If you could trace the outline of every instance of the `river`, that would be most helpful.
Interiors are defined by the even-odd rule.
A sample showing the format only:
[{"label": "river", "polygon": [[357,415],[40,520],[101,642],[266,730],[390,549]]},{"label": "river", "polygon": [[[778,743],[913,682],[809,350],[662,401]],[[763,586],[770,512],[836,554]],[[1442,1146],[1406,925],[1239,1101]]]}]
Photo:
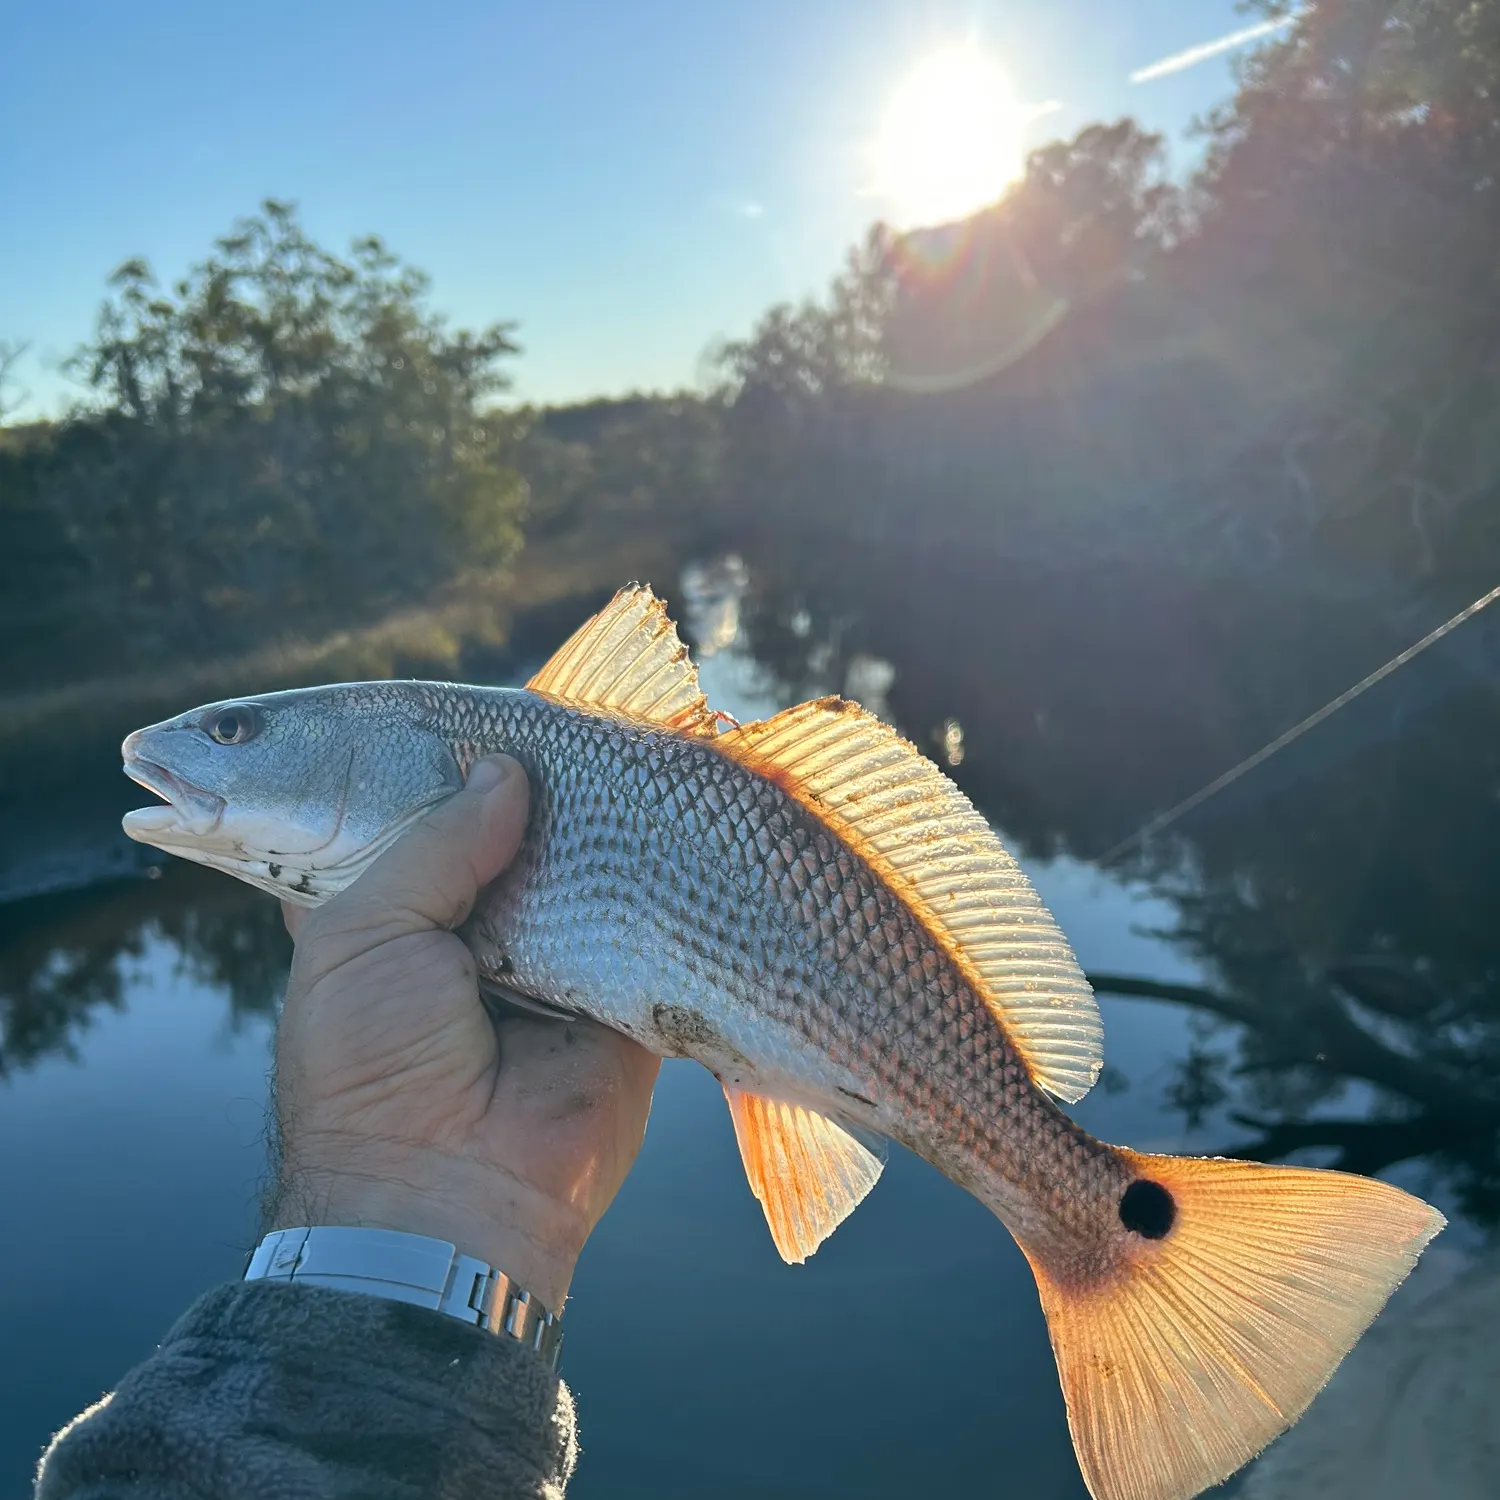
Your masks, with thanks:
[{"label": "river", "polygon": [[[579,1402],[583,1455],[573,1497],[1022,1495],[1060,1500],[1083,1498],[1031,1273],[999,1223],[961,1190],[899,1150],[872,1196],[804,1268],[782,1265],[744,1180],[721,1090],[694,1064],[667,1063],[640,1161],[582,1258],[569,1307],[565,1371]],[[90,882],[0,906],[0,1493],[21,1494],[48,1434],[115,1384],[199,1292],[239,1273],[256,1230],[273,1017],[288,950],[271,900],[194,868],[122,865],[112,819],[137,797],[104,766],[72,841],[91,852]],[[1341,1135],[1319,1121],[1369,1128],[1355,1143],[1370,1167],[1432,1196],[1456,1221],[1431,1255],[1433,1285],[1464,1266],[1494,1214],[1493,1132],[1434,1116],[1431,1102],[1285,1054],[1283,1018],[1268,999],[1266,1028],[1225,1023],[1204,1006],[1103,994],[1107,1073],[1072,1114],[1093,1133],[1140,1148],[1210,1153],[1260,1139],[1308,1161],[1334,1161]],[[1309,860],[1303,898],[1319,901],[1316,938],[1267,917],[1264,899],[1227,914],[1210,851],[1195,872],[1193,848],[1167,865],[1110,874],[1070,852],[1023,852],[1023,863],[1090,972],[1243,995],[1280,965],[1319,952],[1318,983],[1414,1073],[1443,1065],[1412,1042],[1450,1024],[1490,1025],[1493,990],[1454,999],[1455,977],[1392,940],[1371,948],[1361,907],[1400,876],[1370,861],[1344,864],[1353,885],[1333,915]],[[789,700],[755,652],[751,611],[739,616],[743,578],[732,566],[689,579],[709,700],[744,719]],[[1500,971],[1500,934],[1474,919],[1463,929],[1467,975]],[[1477,857],[1467,830],[1421,860],[1462,880]],[[1397,736],[1410,755],[1401,786],[1439,776],[1419,754],[1433,708]],[[1293,790],[1352,775],[1348,759],[1311,756]],[[854,675],[879,700],[904,666],[865,658]],[[1431,1149],[1373,1149],[1380,1130],[1411,1131]],[[971,729],[945,721],[949,744],[984,757]],[[1419,1009],[1427,989],[1441,990],[1447,1010]],[[1252,799],[1241,811],[1263,825],[1272,811]],[[984,801],[1005,833],[1005,796]],[[1341,951],[1327,922],[1342,922],[1350,940]]]}]

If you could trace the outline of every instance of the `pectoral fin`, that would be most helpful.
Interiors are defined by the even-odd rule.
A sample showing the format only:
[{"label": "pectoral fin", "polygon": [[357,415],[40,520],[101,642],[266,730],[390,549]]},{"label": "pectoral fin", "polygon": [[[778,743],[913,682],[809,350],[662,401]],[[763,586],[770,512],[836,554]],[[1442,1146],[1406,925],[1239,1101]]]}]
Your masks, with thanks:
[{"label": "pectoral fin", "polygon": [[481,977],[479,983],[481,997],[495,1019],[503,1019],[505,1015],[519,1012],[554,1020],[577,1020],[579,1013],[521,993],[495,981]]},{"label": "pectoral fin", "polygon": [[833,1120],[805,1108],[725,1086],[726,1095],[749,1185],[762,1206],[778,1251],[787,1263],[803,1263],[866,1196],[883,1170],[884,1160]]}]

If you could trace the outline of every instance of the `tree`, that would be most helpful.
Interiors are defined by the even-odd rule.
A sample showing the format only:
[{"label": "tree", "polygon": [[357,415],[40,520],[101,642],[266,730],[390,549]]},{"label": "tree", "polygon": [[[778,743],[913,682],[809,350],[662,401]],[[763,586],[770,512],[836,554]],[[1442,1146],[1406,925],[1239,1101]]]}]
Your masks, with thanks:
[{"label": "tree", "polygon": [[[31,482],[67,549],[66,564],[55,559],[46,586],[94,629],[95,667],[236,647],[291,629],[318,630],[366,619],[496,571],[517,548],[525,487],[511,465],[517,424],[491,405],[507,385],[502,364],[515,350],[508,326],[453,332],[427,306],[427,281],[372,236],[356,242],[347,258],[336,256],[309,240],[290,205],[272,201],[216,243],[214,253],[168,290],[141,260],[128,261],[113,275],[93,340],[71,362],[90,396],[35,454]],[[23,598],[35,600],[38,561],[12,547],[6,560]],[[42,675],[56,675],[58,661],[34,657]]]},{"label": "tree", "polygon": [[981,383],[1022,360],[1073,310],[1091,305],[1144,274],[1179,235],[1181,215],[1179,192],[1166,177],[1163,141],[1128,119],[1088,126],[1070,141],[1056,141],[1030,153],[1023,178],[992,206],[960,222],[889,238],[885,248],[886,270],[892,284],[881,339],[888,381],[918,392],[949,390]]},{"label": "tree", "polygon": [[761,317],[748,339],[726,343],[720,353],[719,364],[726,379],[725,395],[733,404],[760,408],[772,403],[788,413],[841,390],[878,381],[885,371],[884,340],[894,294],[891,232],[879,223],[870,229],[862,245],[850,251],[842,269],[832,280],[825,302],[808,299],[799,305],[777,304]]},{"label": "tree", "polygon": [[0,424],[4,423],[8,416],[24,401],[24,393],[18,396],[10,395],[13,384],[15,368],[27,350],[28,345],[11,340],[0,339]]},{"label": "tree", "polygon": [[1493,204],[1500,185],[1500,4],[1495,0],[1320,0],[1298,7],[1285,0],[1252,0],[1247,8],[1272,18],[1293,18],[1279,40],[1250,54],[1241,67],[1237,96],[1206,122],[1212,145],[1205,175],[1211,197],[1224,204],[1284,196],[1289,188],[1317,180],[1321,168],[1378,172],[1389,190],[1397,184],[1432,195],[1476,194]]},{"label": "tree", "polygon": [[719,489],[722,473],[720,408],[714,400],[684,395],[604,399],[532,412],[516,458],[529,486],[528,536],[547,537],[593,533],[610,524],[668,530],[680,536],[696,536],[704,546],[721,518]]}]

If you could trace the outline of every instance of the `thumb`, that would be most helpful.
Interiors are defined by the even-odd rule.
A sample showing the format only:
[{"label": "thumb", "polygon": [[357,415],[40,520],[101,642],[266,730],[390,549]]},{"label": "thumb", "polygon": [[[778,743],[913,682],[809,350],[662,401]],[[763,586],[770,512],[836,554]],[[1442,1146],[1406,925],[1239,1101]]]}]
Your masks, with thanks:
[{"label": "thumb", "polygon": [[424,815],[344,891],[310,915],[305,928],[317,927],[320,940],[340,936],[357,938],[360,951],[413,932],[456,927],[467,917],[478,891],[504,870],[515,856],[525,832],[529,800],[526,776],[520,764],[509,756],[493,756],[474,763],[465,788]]}]

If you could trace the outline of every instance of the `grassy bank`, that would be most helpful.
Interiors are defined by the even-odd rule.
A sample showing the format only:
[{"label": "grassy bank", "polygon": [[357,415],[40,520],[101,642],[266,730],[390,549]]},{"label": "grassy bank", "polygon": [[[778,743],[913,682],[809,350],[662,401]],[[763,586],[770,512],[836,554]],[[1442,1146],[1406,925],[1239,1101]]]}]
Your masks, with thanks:
[{"label": "grassy bank", "polygon": [[118,773],[118,742],[132,729],[204,702],[245,694],[343,680],[406,676],[504,681],[548,651],[619,585],[635,578],[651,582],[670,595],[682,564],[693,555],[692,539],[640,524],[638,515],[529,542],[515,564],[489,589],[434,601],[361,628],[338,631],[318,639],[283,637],[236,656],[196,661],[185,644],[183,655],[148,671],[79,680],[0,698],[0,800],[28,798],[40,787],[59,788],[81,777],[91,781]]}]

